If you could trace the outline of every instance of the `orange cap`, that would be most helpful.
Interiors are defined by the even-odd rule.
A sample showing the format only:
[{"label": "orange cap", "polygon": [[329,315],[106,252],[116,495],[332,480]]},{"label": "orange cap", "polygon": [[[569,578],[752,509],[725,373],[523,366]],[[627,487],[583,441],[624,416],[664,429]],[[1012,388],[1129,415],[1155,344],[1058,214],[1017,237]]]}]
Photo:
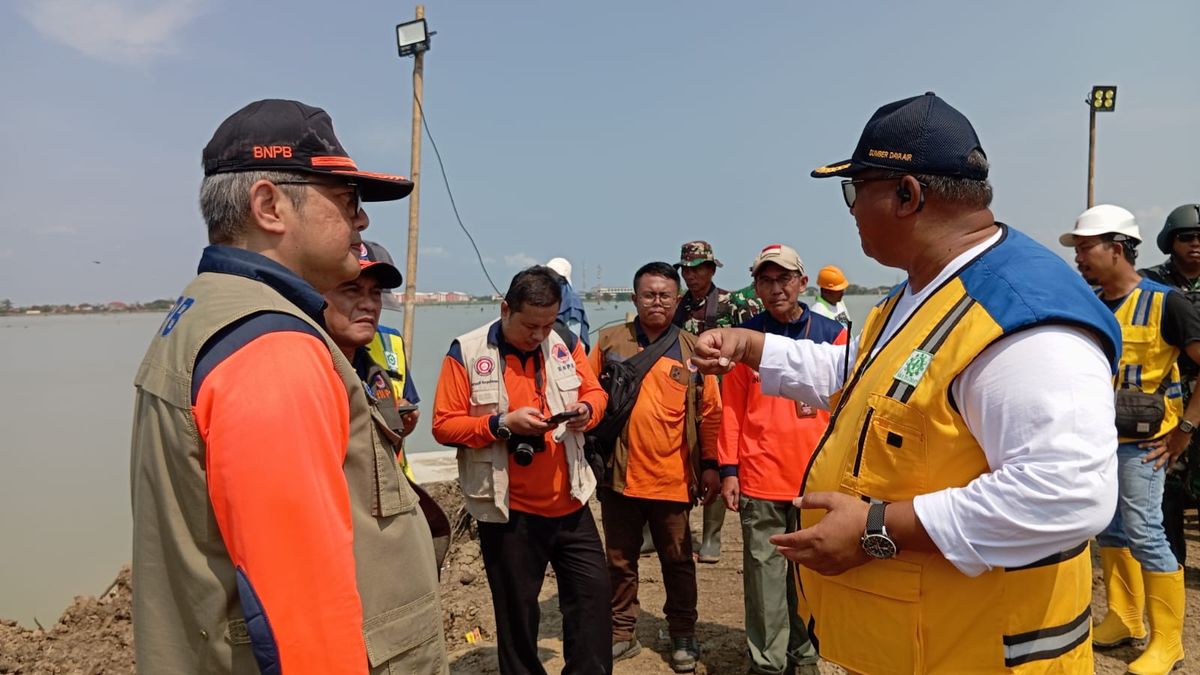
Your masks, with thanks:
[{"label": "orange cap", "polygon": [[818,274],[817,285],[821,288],[833,291],[839,291],[847,289],[849,284],[843,272],[837,266],[829,265],[821,269]]}]

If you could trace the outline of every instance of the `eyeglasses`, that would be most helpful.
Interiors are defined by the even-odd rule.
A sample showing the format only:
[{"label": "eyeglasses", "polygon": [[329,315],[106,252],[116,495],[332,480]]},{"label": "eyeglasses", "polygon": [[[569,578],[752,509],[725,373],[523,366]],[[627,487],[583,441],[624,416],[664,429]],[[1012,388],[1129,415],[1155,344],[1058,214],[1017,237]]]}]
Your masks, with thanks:
[{"label": "eyeglasses", "polygon": [[889,175],[885,177],[858,179],[850,179],[842,180],[841,184],[844,200],[848,208],[853,208],[856,200],[857,185],[863,183],[893,180],[899,180],[900,176]]},{"label": "eyeglasses", "polygon": [[278,181],[273,183],[276,185],[310,185],[330,187],[335,188],[344,186],[351,188],[347,205],[346,206],[348,213],[352,218],[360,214],[362,207],[362,199],[360,186],[356,183],[352,182],[335,183],[319,181],[299,180],[292,180],[288,181]]},{"label": "eyeglasses", "polygon": [[676,294],[665,292],[658,293],[648,292],[637,293],[637,300],[643,305],[650,306],[656,303],[666,306],[670,304],[677,296]]},{"label": "eyeglasses", "polygon": [[755,284],[761,285],[769,289],[777,285],[782,288],[801,276],[797,273],[789,272],[780,275],[776,277],[758,276],[753,277]]},{"label": "eyeglasses", "polygon": [[1191,243],[1200,240],[1200,231],[1192,230],[1194,231],[1182,232],[1175,234],[1175,240],[1182,243]]}]

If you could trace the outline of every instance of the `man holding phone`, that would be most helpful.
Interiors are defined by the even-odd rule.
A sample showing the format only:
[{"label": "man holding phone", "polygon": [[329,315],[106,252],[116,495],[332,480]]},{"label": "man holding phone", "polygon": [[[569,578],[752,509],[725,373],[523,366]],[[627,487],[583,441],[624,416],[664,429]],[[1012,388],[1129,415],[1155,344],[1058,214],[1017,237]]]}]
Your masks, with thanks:
[{"label": "man holding phone", "polygon": [[548,267],[533,266],[515,275],[500,307],[500,319],[455,338],[444,358],[435,397],[432,430],[437,442],[458,448],[459,480],[468,512],[478,521],[479,541],[493,601],[500,673],[545,675],[537,647],[540,610],[538,599],[548,563],[556,574],[564,645],[565,672],[592,675],[612,673],[609,649],[609,588],[598,530],[587,504],[597,481],[584,457],[582,432],[600,421],[608,399],[587,362],[582,343],[570,330],[555,330],[561,299],[559,276]]},{"label": "man holding phone", "polygon": [[694,632],[697,619],[697,589],[689,517],[691,506],[698,500],[707,505],[719,497],[717,443],[722,411],[718,381],[713,375],[701,376],[688,364],[697,337],[671,324],[679,298],[679,274],[666,262],[644,264],[635,274],[632,299],[638,311],[635,321],[602,330],[590,355],[593,370],[601,373],[604,362],[629,360],[644,351],[654,350],[643,359],[661,353],[645,372],[632,410],[607,459],[608,469],[600,494],[608,567],[612,585],[613,660],[629,659],[642,649],[635,632],[638,610],[638,562],[643,528],[647,523],[660,561],[666,595],[664,610],[671,639],[670,666],[677,672],[693,672],[701,651]]}]

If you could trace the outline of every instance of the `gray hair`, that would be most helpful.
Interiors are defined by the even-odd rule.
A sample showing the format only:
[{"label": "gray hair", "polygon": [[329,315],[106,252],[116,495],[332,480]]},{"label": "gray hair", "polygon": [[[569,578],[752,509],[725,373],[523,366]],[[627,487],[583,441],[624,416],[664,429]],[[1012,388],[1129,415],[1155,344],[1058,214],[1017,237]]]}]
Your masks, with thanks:
[{"label": "gray hair", "polygon": [[[980,180],[954,176],[914,174],[914,178],[924,185],[927,192],[946,202],[982,209],[989,206],[993,197],[992,185],[986,179]],[[973,168],[986,171],[989,165],[985,155],[980,150],[974,150],[968,155],[967,164]]]},{"label": "gray hair", "polygon": [[307,175],[299,172],[277,171],[244,171],[213,174],[205,177],[200,188],[199,204],[202,215],[207,227],[210,244],[228,244],[238,241],[244,234],[250,212],[249,189],[255,183],[263,179],[274,183],[287,195],[294,208],[302,211],[305,195],[301,185],[278,185],[282,182],[307,179]]}]

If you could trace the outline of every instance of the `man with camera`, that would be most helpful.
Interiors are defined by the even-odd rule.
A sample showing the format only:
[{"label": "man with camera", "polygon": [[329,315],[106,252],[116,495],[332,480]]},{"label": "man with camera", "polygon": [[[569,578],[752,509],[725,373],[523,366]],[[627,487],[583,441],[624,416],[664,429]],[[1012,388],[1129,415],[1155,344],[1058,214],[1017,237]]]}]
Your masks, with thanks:
[{"label": "man with camera", "polygon": [[587,362],[582,343],[572,332],[554,330],[561,299],[559,276],[547,267],[533,266],[515,275],[500,308],[500,319],[456,338],[444,359],[435,397],[432,430],[437,442],[458,448],[459,479],[468,512],[478,521],[479,539],[493,600],[500,671],[506,674],[545,674],[538,654],[539,594],[548,562],[556,573],[562,617],[565,673],[611,673],[609,587],[598,530],[587,504],[597,482],[584,456],[582,433],[601,419],[608,399]]},{"label": "man with camera", "polygon": [[[607,419],[604,427],[612,426],[612,437],[600,440],[608,469],[600,494],[608,567],[612,585],[612,655],[615,661],[634,656],[642,648],[635,634],[638,611],[638,562],[643,526],[648,525],[660,561],[666,595],[664,609],[672,644],[671,665],[676,672],[694,671],[700,648],[695,635],[697,616],[697,589],[689,517],[691,506],[697,499],[708,505],[718,497],[717,442],[721,418],[719,384],[714,376],[701,376],[688,364],[696,337],[672,324],[679,296],[680,278],[670,263],[657,262],[644,265],[635,273],[632,298],[638,312],[635,321],[601,330],[591,356],[592,367],[599,373],[611,362],[630,362],[642,377],[626,421]],[[616,389],[609,390],[616,401]]]},{"label": "man with camera", "polygon": [[1151,637],[1145,652],[1129,666],[1130,673],[1167,673],[1183,659],[1182,634],[1185,595],[1183,569],[1171,549],[1163,525],[1162,504],[1166,471],[1186,449],[1200,420],[1200,397],[1192,397],[1185,411],[1178,362],[1181,351],[1200,364],[1200,317],[1187,299],[1172,288],[1140,276],[1134,265],[1142,238],[1133,214],[1120,207],[1106,204],[1092,207],[1078,217],[1073,231],[1062,235],[1059,242],[1075,249],[1075,262],[1086,282],[1099,287],[1099,299],[1112,310],[1121,327],[1123,347],[1116,380],[1118,507],[1108,527],[1097,536],[1108,603],[1107,615],[1093,630],[1092,641],[1096,647],[1113,647],[1147,637],[1142,616],[1148,605],[1151,623]]}]

